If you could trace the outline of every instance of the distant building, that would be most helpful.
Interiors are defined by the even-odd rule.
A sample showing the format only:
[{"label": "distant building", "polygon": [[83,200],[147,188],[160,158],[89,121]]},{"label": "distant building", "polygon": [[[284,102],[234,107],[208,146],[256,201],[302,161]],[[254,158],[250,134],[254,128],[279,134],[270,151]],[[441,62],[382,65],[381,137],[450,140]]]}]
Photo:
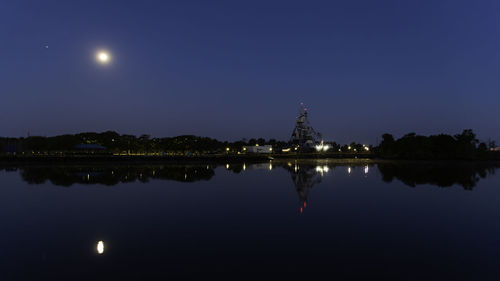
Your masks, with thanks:
[{"label": "distant building", "polygon": [[301,102],[299,112],[299,116],[297,117],[296,124],[291,136],[290,142],[300,149],[300,151],[312,150],[322,139],[321,134],[315,131],[310,124],[308,119],[308,115],[307,108]]},{"label": "distant building", "polygon": [[245,146],[243,150],[247,152],[248,153],[272,153],[272,149],[273,150],[271,145],[264,145],[260,146],[256,145],[257,146]]},{"label": "distant building", "polygon": [[15,154],[21,153],[22,149],[21,148],[21,144],[19,141],[13,140],[15,141],[8,141],[6,145],[5,146],[5,150],[6,154],[13,155],[17,155]]}]

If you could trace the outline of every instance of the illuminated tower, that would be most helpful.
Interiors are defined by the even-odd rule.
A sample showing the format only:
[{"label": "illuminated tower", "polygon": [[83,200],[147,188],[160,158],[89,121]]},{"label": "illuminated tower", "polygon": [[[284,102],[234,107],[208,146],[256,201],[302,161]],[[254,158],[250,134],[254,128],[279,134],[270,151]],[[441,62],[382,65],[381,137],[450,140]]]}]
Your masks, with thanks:
[{"label": "illuminated tower", "polygon": [[295,145],[298,146],[299,150],[308,150],[313,148],[315,144],[321,140],[321,134],[316,132],[312,127],[309,122],[307,109],[303,103],[300,103],[299,115],[297,118],[296,124],[291,136],[290,142]]}]

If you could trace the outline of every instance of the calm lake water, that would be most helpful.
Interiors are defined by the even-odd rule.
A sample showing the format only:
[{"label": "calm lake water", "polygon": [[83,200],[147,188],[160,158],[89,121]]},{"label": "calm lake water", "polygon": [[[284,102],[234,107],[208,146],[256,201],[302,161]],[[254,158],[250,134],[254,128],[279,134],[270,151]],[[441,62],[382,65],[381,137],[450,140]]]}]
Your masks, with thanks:
[{"label": "calm lake water", "polygon": [[500,176],[495,174],[500,166],[481,163],[338,163],[333,160],[311,161],[223,164],[204,163],[135,165],[121,164],[95,164],[61,166],[40,164],[0,167],[0,280],[114,280],[127,279],[144,280],[156,277],[166,280],[230,278],[234,280],[295,279],[320,280],[500,280]]}]

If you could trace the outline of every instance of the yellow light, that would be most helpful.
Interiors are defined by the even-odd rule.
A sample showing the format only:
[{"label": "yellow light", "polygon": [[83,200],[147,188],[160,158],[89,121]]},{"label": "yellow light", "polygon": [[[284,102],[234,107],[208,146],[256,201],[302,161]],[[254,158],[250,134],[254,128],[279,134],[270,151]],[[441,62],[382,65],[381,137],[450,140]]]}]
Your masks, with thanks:
[{"label": "yellow light", "polygon": [[268,151],[272,151],[272,147],[268,149],[270,150]]},{"label": "yellow light", "polygon": [[104,245],[103,241],[98,241],[97,246],[97,250],[98,254],[103,254],[104,252]]},{"label": "yellow light", "polygon": [[229,151],[231,149],[228,147],[227,146],[226,151]]},{"label": "yellow light", "polygon": [[351,148],[351,146],[348,146],[349,151]]},{"label": "yellow light", "polygon": [[368,151],[369,151],[369,147],[365,147],[365,150]]},{"label": "yellow light", "polygon": [[109,53],[108,53],[104,51],[100,51],[97,55],[97,59],[99,62],[104,64],[109,62],[110,61],[110,57]]},{"label": "yellow light", "polygon": [[257,144],[254,146],[259,146],[259,144]]}]

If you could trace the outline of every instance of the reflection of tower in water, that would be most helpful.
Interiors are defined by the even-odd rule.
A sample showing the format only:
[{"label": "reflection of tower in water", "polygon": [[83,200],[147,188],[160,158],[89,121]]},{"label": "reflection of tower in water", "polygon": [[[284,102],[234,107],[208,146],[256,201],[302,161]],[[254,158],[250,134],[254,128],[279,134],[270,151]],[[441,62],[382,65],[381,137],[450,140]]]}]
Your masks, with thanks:
[{"label": "reflection of tower in water", "polygon": [[302,213],[307,206],[309,192],[313,186],[321,182],[324,172],[327,172],[328,170],[327,166],[319,167],[321,166],[303,165],[293,164],[295,165],[288,165],[288,169],[290,173],[296,189],[299,198],[300,206],[300,212]]}]

